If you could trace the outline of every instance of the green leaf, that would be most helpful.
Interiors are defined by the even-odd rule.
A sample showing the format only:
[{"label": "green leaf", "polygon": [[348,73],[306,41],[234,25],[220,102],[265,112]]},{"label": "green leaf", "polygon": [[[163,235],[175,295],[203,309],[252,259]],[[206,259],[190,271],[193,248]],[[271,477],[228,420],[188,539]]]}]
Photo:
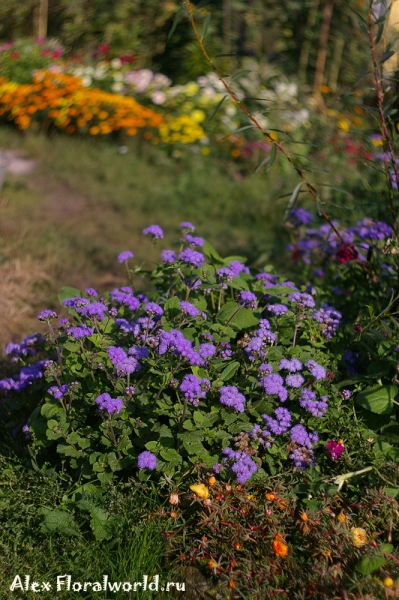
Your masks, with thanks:
[{"label": "green leaf", "polygon": [[389,496],[393,498],[398,498],[399,496],[399,487],[385,487],[384,489],[384,493]]},{"label": "green leaf", "polygon": [[59,533],[69,535],[79,535],[79,533],[74,526],[72,516],[68,512],[56,509],[54,510],[43,508],[39,509],[38,513],[44,516],[43,522],[41,524],[41,531],[44,533]]},{"label": "green leaf", "polygon": [[76,297],[77,296],[81,296],[81,292],[77,289],[72,287],[64,286],[66,287],[62,287],[60,292],[58,295],[58,299],[61,305],[63,300]]},{"label": "green leaf", "polygon": [[246,69],[234,74],[231,78],[231,82],[235,81],[244,76],[252,72],[251,70]]},{"label": "green leaf", "polygon": [[208,123],[210,123],[213,119],[221,107],[224,101],[228,96],[226,94],[217,105],[213,112],[212,113],[211,117],[208,119]]},{"label": "green leaf", "polygon": [[392,442],[396,444],[399,444],[399,424],[397,423],[393,423],[395,424],[389,425],[382,430],[381,435],[380,437],[385,439],[385,438]]},{"label": "green leaf", "polygon": [[285,221],[287,220],[290,213],[290,212],[295,204],[296,201],[301,187],[302,186],[302,182],[300,182],[295,188],[291,196],[287,205],[287,208],[285,213],[284,220]]},{"label": "green leaf", "polygon": [[169,42],[173,35],[177,26],[182,10],[182,8],[184,7],[180,6],[176,13],[170,30],[167,37],[166,44]]},{"label": "green leaf", "polygon": [[267,164],[268,164],[268,168],[266,169],[266,173],[268,173],[273,165],[274,162],[276,157],[276,146],[277,145],[273,144],[270,155],[261,161],[261,163],[255,168],[254,173],[258,172],[261,168]]},{"label": "green leaf", "polygon": [[239,368],[241,364],[237,361],[232,361],[234,362],[229,363],[222,372],[219,376],[223,381],[226,381],[233,377]]},{"label": "green leaf", "polygon": [[392,400],[396,396],[397,390],[396,386],[392,385],[387,385],[381,386],[377,385],[366,389],[358,394],[355,401],[364,408],[374,413],[382,415],[391,414],[393,410],[393,404]]},{"label": "green leaf", "polygon": [[166,448],[168,449],[162,449],[160,453],[161,456],[165,461],[170,462],[182,463],[182,458],[177,452],[177,451],[171,448]]},{"label": "green leaf", "polygon": [[356,565],[356,570],[360,573],[364,575],[368,575],[382,567],[386,563],[385,559],[382,555],[376,554],[370,557],[368,556],[363,557]]},{"label": "green leaf", "polygon": [[378,63],[379,65],[384,63],[385,62],[395,54],[395,51],[393,50],[389,51],[385,51],[383,55]]},{"label": "green leaf", "polygon": [[72,446],[64,444],[58,444],[57,447],[57,452],[60,454],[71,457],[76,458],[80,457],[81,455],[79,451],[74,449]]},{"label": "green leaf", "polygon": [[[202,252],[208,259],[213,260],[219,263],[223,264],[224,260],[220,255],[214,248],[207,240],[204,240],[204,244],[202,248]],[[207,265],[203,268],[206,269]]]},{"label": "green leaf", "polygon": [[209,27],[211,19],[211,13],[208,13],[205,17],[203,23],[201,35],[201,40],[202,42],[205,38],[207,34]]},{"label": "green leaf", "polygon": [[279,285],[274,286],[276,287],[271,288],[267,288],[268,293],[273,295],[275,296],[279,296],[288,294],[292,294],[295,290],[293,290],[293,288],[287,286]]},{"label": "green leaf", "polygon": [[390,553],[393,551],[394,547],[393,545],[388,543],[384,543],[379,546],[378,550],[384,553]]},{"label": "green leaf", "polygon": [[233,316],[235,312],[239,310],[239,306],[237,302],[230,301],[223,305],[219,311],[217,315],[217,319],[224,323],[225,323]]}]

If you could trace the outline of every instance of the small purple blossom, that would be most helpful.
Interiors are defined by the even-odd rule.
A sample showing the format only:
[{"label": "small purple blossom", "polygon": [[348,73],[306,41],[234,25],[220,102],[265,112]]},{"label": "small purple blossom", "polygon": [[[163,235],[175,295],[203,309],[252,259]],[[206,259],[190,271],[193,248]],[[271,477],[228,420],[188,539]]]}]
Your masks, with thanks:
[{"label": "small purple blossom", "polygon": [[111,346],[107,351],[109,357],[112,363],[116,370],[118,376],[123,377],[136,371],[140,369],[140,366],[137,360],[134,356],[128,356],[123,348]]},{"label": "small purple blossom", "polygon": [[57,386],[53,386],[48,389],[48,393],[52,395],[55,399],[62,399],[68,391],[69,390],[69,386],[65,384],[64,384],[59,387]]},{"label": "small purple blossom", "polygon": [[289,371],[290,373],[294,373],[303,369],[303,365],[298,359],[294,358],[290,359],[285,359],[285,358],[280,361],[279,366],[279,370],[285,369]]},{"label": "small purple blossom", "polygon": [[106,412],[109,414],[119,414],[123,407],[123,401],[120,399],[112,399],[109,393],[104,393],[96,398],[95,402],[98,406],[99,412]]},{"label": "small purple blossom", "polygon": [[[245,452],[235,451],[225,447],[222,452],[227,457],[223,459],[224,466],[229,466],[232,472],[235,473],[238,483],[243,485],[257,470],[257,465]],[[213,468],[216,473],[215,467],[215,464]]]},{"label": "small purple blossom", "polygon": [[97,291],[93,288],[86,288],[85,290],[86,294],[90,297],[98,297],[98,295]]},{"label": "small purple blossom", "polygon": [[137,461],[137,465],[140,470],[142,469],[155,470],[156,468],[156,456],[152,453],[149,451],[143,451],[143,452],[139,454]]},{"label": "small purple blossom", "polygon": [[134,257],[134,253],[128,250],[126,251],[124,251],[118,255],[117,260],[120,264],[121,264],[128,260],[129,259]]},{"label": "small purple blossom", "polygon": [[278,395],[279,399],[283,402],[287,399],[288,395],[287,390],[283,387],[284,379],[278,374],[272,373],[260,379],[260,383],[265,390],[266,394],[273,395]]},{"label": "small purple blossom", "polygon": [[188,264],[190,264],[196,267],[202,267],[205,260],[204,255],[200,252],[194,250],[187,248],[179,254],[179,259]]},{"label": "small purple blossom", "polygon": [[215,346],[211,343],[204,343],[200,344],[198,352],[201,357],[206,360],[214,356],[215,355],[217,350]]},{"label": "small purple blossom", "polygon": [[197,317],[200,313],[199,309],[189,302],[187,301],[182,301],[179,303],[181,311],[184,313],[192,317]]},{"label": "small purple blossom", "polygon": [[292,302],[304,307],[310,308],[314,308],[315,304],[315,302],[313,298],[310,294],[306,293],[294,292],[288,296],[289,300],[293,301]]},{"label": "small purple blossom", "polygon": [[326,378],[326,372],[323,366],[319,365],[318,363],[313,360],[311,360],[306,363],[306,366],[308,370],[317,381],[320,381]]},{"label": "small purple blossom", "polygon": [[351,390],[345,389],[341,391],[343,398],[346,400],[350,399],[352,392],[350,391]]},{"label": "small purple blossom", "polygon": [[85,326],[77,326],[71,328],[67,330],[67,334],[75,339],[80,339],[85,337],[89,337],[93,335],[93,329],[89,327]]},{"label": "small purple blossom", "polygon": [[171,264],[176,261],[176,255],[175,251],[168,249],[166,249],[161,251],[161,257],[164,264]]},{"label": "small purple blossom", "polygon": [[58,317],[57,313],[56,312],[49,309],[48,309],[39,313],[38,317],[36,318],[40,321],[49,321],[54,319]]},{"label": "small purple blossom", "polygon": [[145,309],[148,315],[152,316],[151,317],[155,316],[160,318],[164,314],[164,310],[157,304],[152,302],[148,302],[150,303],[147,303]]},{"label": "small purple blossom", "polygon": [[288,217],[292,222],[296,226],[305,225],[309,225],[313,220],[313,215],[305,209],[299,207],[291,210]]},{"label": "small purple blossom", "polygon": [[153,240],[162,239],[164,238],[164,234],[162,229],[158,226],[158,225],[155,224],[151,225],[147,228],[143,230],[143,234],[146,235],[151,235],[153,238]]},{"label": "small purple blossom", "polygon": [[193,236],[190,234],[186,234],[185,237],[186,242],[191,246],[202,247],[204,246],[204,239],[200,237],[194,236]]},{"label": "small purple blossom", "polygon": [[234,386],[222,386],[220,389],[220,402],[224,405],[233,408],[238,412],[244,412],[245,396]]},{"label": "small purple blossom", "polygon": [[240,297],[239,304],[252,309],[256,309],[257,303],[257,298],[255,294],[249,291],[243,290],[241,291],[240,292]]},{"label": "small purple blossom", "polygon": [[195,227],[192,223],[188,222],[181,222],[180,225],[183,229],[187,229],[193,232],[195,231]]},{"label": "small purple blossom", "polygon": [[276,316],[280,316],[285,314],[288,312],[288,308],[286,305],[280,304],[270,304],[266,306],[266,310]]},{"label": "small purple blossom", "polygon": [[295,388],[300,388],[303,384],[305,380],[304,379],[302,375],[298,373],[294,373],[296,374],[291,374],[286,377],[285,382],[288,387]]},{"label": "small purple blossom", "polygon": [[207,391],[211,388],[211,384],[209,380],[205,378],[199,379],[194,375],[186,375],[183,379],[182,383],[180,384],[179,388],[184,394],[185,398],[187,398],[194,406],[198,406],[200,398],[205,398]]}]

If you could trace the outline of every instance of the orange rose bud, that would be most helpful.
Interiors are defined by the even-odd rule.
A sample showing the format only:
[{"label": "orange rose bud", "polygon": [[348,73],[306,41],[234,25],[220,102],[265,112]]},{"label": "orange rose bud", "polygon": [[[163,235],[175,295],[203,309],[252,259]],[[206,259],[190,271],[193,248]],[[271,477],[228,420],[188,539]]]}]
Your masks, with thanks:
[{"label": "orange rose bud", "polygon": [[172,493],[169,498],[169,503],[172,505],[178,505],[179,501],[179,495],[176,493]]},{"label": "orange rose bud", "polygon": [[281,499],[278,499],[277,501],[279,506],[282,508],[287,508],[287,504]]},{"label": "orange rose bud", "polygon": [[212,569],[216,568],[217,564],[215,561],[211,560],[209,560],[208,563],[207,562],[209,568]]},{"label": "orange rose bud", "polygon": [[233,560],[230,562],[231,569],[232,567],[233,569],[237,566],[237,562]]},{"label": "orange rose bud", "polygon": [[276,496],[272,493],[266,493],[265,496],[267,500],[272,501],[276,500]]},{"label": "orange rose bud", "polygon": [[339,522],[344,523],[346,521],[346,517],[345,514],[341,512],[338,516],[338,518]]},{"label": "orange rose bud", "polygon": [[280,557],[284,557],[288,555],[288,547],[285,543],[281,542],[282,536],[278,533],[272,543],[273,550],[276,555]]},{"label": "orange rose bud", "polygon": [[216,481],[216,478],[212,476],[208,478],[208,484],[211,486],[215,485]]},{"label": "orange rose bud", "polygon": [[237,550],[241,549],[240,548],[240,544],[241,543],[237,542],[234,544],[234,548]]},{"label": "orange rose bud", "polygon": [[178,518],[178,513],[174,512],[176,511],[171,511],[170,516],[175,519]]},{"label": "orange rose bud", "polygon": [[229,587],[230,589],[234,589],[236,586],[236,584],[234,580],[230,580],[229,583]]}]

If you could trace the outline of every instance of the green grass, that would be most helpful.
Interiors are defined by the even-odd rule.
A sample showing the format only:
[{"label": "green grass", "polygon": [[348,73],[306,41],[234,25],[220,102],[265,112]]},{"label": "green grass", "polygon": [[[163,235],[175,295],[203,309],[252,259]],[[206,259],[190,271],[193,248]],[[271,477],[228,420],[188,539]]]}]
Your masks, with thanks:
[{"label": "green grass", "polygon": [[[158,258],[161,248],[178,248],[179,224],[182,220],[192,221],[197,227],[197,234],[206,238],[224,255],[246,256],[251,264],[260,257],[260,267],[274,259],[279,262],[282,247],[288,240],[282,225],[287,198],[277,199],[280,195],[295,186],[295,173],[289,178],[277,169],[270,178],[259,173],[239,180],[224,171],[224,165],[214,164],[211,159],[192,154],[183,161],[172,160],[147,146],[140,149],[137,141],[133,139],[128,154],[120,155],[116,144],[55,135],[52,139],[30,134],[24,135],[3,127],[0,131],[0,148],[16,151],[38,161],[38,166],[30,175],[16,176],[8,174],[0,199],[0,261],[5,264],[14,259],[30,257],[34,269],[42,275],[36,278],[37,284],[27,286],[25,297],[30,308],[27,315],[14,326],[11,317],[0,339],[3,343],[11,338],[16,339],[37,328],[35,316],[40,309],[57,306],[57,293],[64,284],[82,289],[90,285],[104,291],[124,282],[124,271],[115,258],[122,250],[131,249],[139,262]],[[152,223],[158,223],[164,230],[166,239],[153,250],[150,241],[142,235],[142,229]]]},{"label": "green grass", "polygon": [[[34,471],[26,452],[11,439],[5,438],[0,447],[0,551],[2,557],[0,571],[0,599],[32,597],[16,589],[12,594],[9,588],[16,575],[30,575],[32,581],[49,581],[55,590],[57,575],[70,574],[75,582],[102,582],[104,574],[109,576],[109,582],[140,581],[146,573],[150,579],[157,573],[162,581],[174,581],[164,564],[165,543],[162,537],[163,519],[145,519],[145,511],[154,511],[162,505],[155,491],[145,494],[132,483],[110,488],[106,498],[108,509],[124,517],[117,535],[109,541],[96,542],[87,523],[80,518],[81,535],[75,536],[42,533],[40,529],[40,517],[38,511],[41,507],[54,508],[65,502],[75,489],[73,482],[64,474],[51,471]],[[143,600],[150,594],[137,588],[136,593],[86,592],[61,591],[56,593],[57,598],[63,599],[116,598],[136,598]],[[47,592],[35,594],[35,598],[48,600],[52,595]]]}]

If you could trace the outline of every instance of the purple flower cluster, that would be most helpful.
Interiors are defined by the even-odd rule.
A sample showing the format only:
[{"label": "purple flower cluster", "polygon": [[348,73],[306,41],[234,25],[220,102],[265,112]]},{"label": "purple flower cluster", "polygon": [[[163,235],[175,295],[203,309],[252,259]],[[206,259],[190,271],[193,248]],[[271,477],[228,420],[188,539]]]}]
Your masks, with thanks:
[{"label": "purple flower cluster", "polygon": [[324,336],[331,339],[337,330],[343,315],[325,302],[322,307],[318,310],[314,312],[313,317],[314,320],[321,324]]},{"label": "purple flower cluster", "polygon": [[190,222],[182,222],[180,223],[180,227],[182,227],[184,229],[190,230],[192,232],[196,231],[195,230],[195,226]]},{"label": "purple flower cluster", "polygon": [[285,408],[279,406],[274,412],[276,419],[275,419],[268,415],[264,414],[261,416],[264,420],[265,424],[270,432],[275,435],[281,435],[287,431],[291,425],[291,415],[289,411]]},{"label": "purple flower cluster", "polygon": [[205,259],[204,255],[202,253],[189,248],[187,248],[178,255],[179,259],[186,263],[199,268],[203,266]]},{"label": "purple flower cluster", "polygon": [[304,379],[302,375],[298,373],[294,373],[296,374],[290,374],[286,376],[285,383],[288,387],[295,388],[300,388],[303,384],[305,380]]},{"label": "purple flower cluster", "polygon": [[224,405],[232,408],[238,412],[244,412],[245,396],[234,386],[222,386],[220,389],[220,402]]},{"label": "purple flower cluster", "polygon": [[268,342],[272,344],[276,341],[276,336],[270,329],[270,322],[266,319],[261,319],[259,323],[259,327],[254,333],[254,337],[250,341],[245,348],[245,352],[246,352],[250,361],[254,362],[258,356],[261,360],[265,358],[265,350]]},{"label": "purple flower cluster", "polygon": [[153,239],[153,240],[162,239],[164,238],[164,234],[162,229],[158,225],[154,224],[152,225],[151,225],[147,228],[143,230],[143,234],[146,235],[151,235]]},{"label": "purple flower cluster", "polygon": [[149,470],[155,470],[156,468],[156,456],[152,453],[149,451],[144,451],[138,455],[137,465],[140,470],[145,468]]},{"label": "purple flower cluster", "polygon": [[279,366],[279,370],[285,369],[289,371],[290,373],[294,373],[303,369],[303,365],[298,359],[294,358],[290,359],[285,359],[285,358],[280,361]]},{"label": "purple flower cluster", "polygon": [[312,391],[307,389],[303,389],[301,397],[299,401],[300,406],[308,412],[315,417],[323,417],[329,407],[327,403],[328,399],[326,396],[322,396],[320,401],[316,401],[316,394]]},{"label": "purple flower cluster", "polygon": [[296,226],[305,225],[309,225],[313,220],[313,215],[305,209],[301,208],[291,209],[288,219]]},{"label": "purple flower cluster", "polygon": [[217,349],[213,344],[209,343],[204,343],[200,344],[198,352],[201,357],[205,360],[206,360],[212,357],[216,354],[217,350]]},{"label": "purple flower cluster", "polygon": [[97,397],[95,401],[99,408],[98,407],[99,412],[106,412],[109,414],[119,414],[123,407],[123,401],[120,399],[112,399],[109,393],[104,393]]},{"label": "purple flower cluster", "polygon": [[239,304],[252,309],[256,309],[257,305],[257,298],[255,294],[249,291],[243,290],[241,292],[240,290],[240,295]]},{"label": "purple flower cluster", "polygon": [[146,305],[145,309],[147,313],[150,317],[154,317],[161,318],[164,313],[164,310],[157,304],[153,302],[148,302]]},{"label": "purple flower cluster", "polygon": [[119,254],[117,258],[117,261],[121,264],[129,259],[134,257],[134,255],[131,251],[127,250],[129,251],[125,251]]},{"label": "purple flower cluster", "polygon": [[162,250],[161,255],[161,256],[163,263],[167,264],[171,264],[176,261],[176,255],[175,251],[168,249]]},{"label": "purple flower cluster", "polygon": [[102,302],[98,301],[91,303],[89,299],[80,297],[75,297],[73,298],[69,298],[62,301],[62,304],[69,307],[74,309],[83,316],[90,318],[95,318],[99,320],[99,321],[103,321],[108,310],[106,306]]},{"label": "purple flower cluster", "polygon": [[241,273],[250,274],[250,271],[248,267],[243,263],[237,260],[233,260],[228,266],[228,267],[233,274],[233,276],[239,277]]},{"label": "purple flower cluster", "polygon": [[179,305],[183,313],[188,315],[192,317],[197,317],[200,313],[199,309],[189,302],[187,301],[180,301]]},{"label": "purple flower cluster", "polygon": [[39,313],[38,317],[36,318],[40,321],[49,321],[54,319],[58,317],[57,313],[49,309],[48,309]]},{"label": "purple flower cluster", "polygon": [[260,384],[265,390],[266,394],[271,395],[277,395],[282,403],[287,400],[288,393],[284,386],[284,381],[282,377],[278,374],[270,373],[272,374],[267,375],[260,380]]},{"label": "purple flower cluster", "polygon": [[265,310],[275,316],[281,316],[287,313],[289,308],[285,305],[281,304],[268,304]]},{"label": "purple flower cluster", "polygon": [[12,391],[19,392],[33,384],[35,380],[43,377],[43,373],[46,361],[39,361],[32,365],[24,367],[20,370],[20,372],[12,377],[6,378],[0,380],[0,390],[7,391]]},{"label": "purple flower cluster", "polygon": [[299,305],[303,307],[312,308],[316,307],[315,306],[315,302],[313,298],[310,294],[306,293],[294,292],[288,296],[289,300],[294,303]]},{"label": "purple flower cluster", "polygon": [[203,247],[204,245],[204,239],[200,237],[194,236],[190,234],[185,234],[185,239],[188,244],[193,247]]},{"label": "purple flower cluster", "polygon": [[11,358],[13,362],[17,362],[19,357],[33,356],[37,354],[38,346],[44,341],[44,337],[39,333],[34,333],[24,338],[20,344],[17,344],[12,342],[8,343],[5,350],[5,354]]},{"label": "purple flower cluster", "polygon": [[110,296],[111,300],[120,304],[128,307],[131,311],[135,311],[140,307],[140,303],[139,299],[135,297],[133,292],[131,288],[127,286],[120,288],[116,288],[110,292]]},{"label": "purple flower cluster", "polygon": [[317,432],[308,433],[304,426],[300,424],[296,424],[290,431],[291,440],[297,444],[306,448],[311,449],[313,445],[318,442],[318,436]]},{"label": "purple flower cluster", "polygon": [[366,217],[365,218],[357,222],[356,225],[347,230],[364,240],[370,240],[381,241],[392,236],[392,228],[387,224],[383,222],[376,221],[370,218]]},{"label": "purple flower cluster", "polygon": [[243,484],[252,477],[252,476],[257,470],[257,465],[245,452],[235,451],[229,448],[224,448],[222,452],[226,457],[222,460],[225,466],[229,466],[231,470],[235,475],[239,484]]},{"label": "purple flower cluster", "polygon": [[93,335],[93,329],[89,327],[82,325],[80,326],[73,327],[67,330],[67,334],[75,339],[81,339],[85,337],[89,337]]},{"label": "purple flower cluster", "polygon": [[220,350],[220,356],[225,360],[229,358],[233,355],[233,352],[231,348],[231,344],[228,342],[221,342],[219,346]]},{"label": "purple flower cluster", "polygon": [[205,378],[199,379],[194,375],[186,375],[183,379],[182,383],[180,384],[179,388],[184,394],[185,398],[187,398],[194,406],[198,406],[200,398],[205,398],[207,392],[211,388],[211,384],[209,380]]},{"label": "purple flower cluster", "polygon": [[140,369],[140,366],[135,356],[128,356],[122,348],[112,346],[108,348],[108,355],[112,363],[116,370],[118,376],[123,377],[136,371]]},{"label": "purple flower cluster", "polygon": [[190,341],[186,339],[181,331],[173,329],[169,331],[160,330],[158,351],[159,355],[162,355],[169,351],[173,352],[175,355],[183,357],[187,359],[191,365],[202,366],[204,362],[199,353],[195,351]]},{"label": "purple flower cluster", "polygon": [[311,360],[306,363],[306,366],[308,370],[317,381],[320,381],[326,378],[326,372],[323,366],[322,366],[313,360]]},{"label": "purple flower cluster", "polygon": [[53,386],[48,389],[48,393],[52,395],[55,399],[62,399],[68,391],[70,387],[66,384],[64,384],[60,386]]}]

